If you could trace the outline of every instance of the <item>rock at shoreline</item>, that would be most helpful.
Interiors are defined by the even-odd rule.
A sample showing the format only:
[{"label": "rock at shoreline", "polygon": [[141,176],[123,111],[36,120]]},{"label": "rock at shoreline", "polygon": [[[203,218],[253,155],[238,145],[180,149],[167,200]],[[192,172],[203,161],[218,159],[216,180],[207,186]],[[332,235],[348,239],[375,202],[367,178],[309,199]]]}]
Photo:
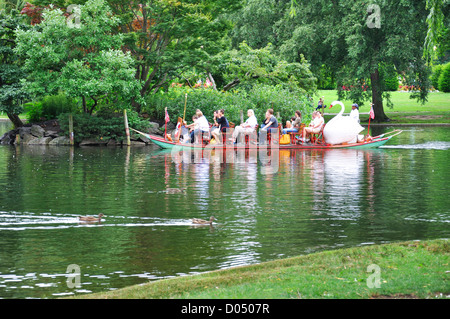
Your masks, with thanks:
[{"label": "rock at shoreline", "polygon": [[70,145],[70,139],[68,137],[64,136],[60,136],[55,138],[49,142],[49,145],[59,146],[60,145]]},{"label": "rock at shoreline", "polygon": [[[7,132],[0,137],[0,144],[7,145],[21,144],[22,145],[46,145],[55,146],[70,145],[70,139],[65,136],[60,136],[61,131],[58,124],[55,120],[42,123],[29,126],[24,126]],[[109,139],[101,140],[93,138],[89,139],[86,139],[77,144],[80,146],[119,146],[126,145],[126,142],[122,141],[117,141],[113,139]],[[149,139],[141,135],[131,138],[131,146],[144,146],[151,143]],[[150,122],[150,133],[161,135],[163,134],[158,123],[154,122]]]},{"label": "rock at shoreline", "polygon": [[22,133],[24,134],[20,134],[20,141],[19,143],[27,144],[32,140],[36,138],[36,137],[32,135],[29,133]]},{"label": "rock at shoreline", "polygon": [[85,139],[79,143],[79,146],[83,146],[100,145],[105,145],[109,142],[108,141],[95,139]]},{"label": "rock at shoreline", "polygon": [[13,144],[15,143],[16,135],[15,131],[13,130],[8,132],[7,132],[0,137],[0,144]]},{"label": "rock at shoreline", "polygon": [[52,139],[51,137],[38,137],[40,138],[35,138],[28,141],[27,145],[48,145],[49,143]]},{"label": "rock at shoreline", "polygon": [[44,137],[46,131],[45,130],[45,129],[38,125],[32,125],[31,128],[31,134],[36,137]]}]

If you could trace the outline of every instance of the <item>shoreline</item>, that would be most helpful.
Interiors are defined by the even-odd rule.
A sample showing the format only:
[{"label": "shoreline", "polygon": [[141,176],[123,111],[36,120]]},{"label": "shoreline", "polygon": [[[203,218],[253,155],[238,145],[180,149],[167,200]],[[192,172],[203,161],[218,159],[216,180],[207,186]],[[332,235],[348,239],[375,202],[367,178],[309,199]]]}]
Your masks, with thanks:
[{"label": "shoreline", "polygon": [[[415,240],[373,245],[368,245],[324,251],[249,265],[210,271],[198,274],[158,280],[105,292],[71,296],[62,299],[293,299],[426,299],[431,298],[446,299],[450,298],[450,292],[445,279],[448,274],[448,255],[450,251],[448,239]],[[378,269],[378,282],[374,285],[373,280],[377,273],[369,270],[372,266]]]}]

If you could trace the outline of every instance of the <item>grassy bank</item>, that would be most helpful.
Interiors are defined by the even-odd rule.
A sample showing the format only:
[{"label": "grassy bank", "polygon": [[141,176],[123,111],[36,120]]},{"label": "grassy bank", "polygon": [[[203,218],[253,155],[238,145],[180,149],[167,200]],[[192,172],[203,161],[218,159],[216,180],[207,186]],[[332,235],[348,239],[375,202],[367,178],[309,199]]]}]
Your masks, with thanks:
[{"label": "grassy bank", "polygon": [[[80,298],[118,298],[122,299],[159,298],[188,298],[193,299],[202,298],[225,299],[270,298],[347,298],[356,299],[393,297],[398,298],[446,298],[450,293],[448,281],[450,267],[449,262],[450,247],[447,240],[420,241],[358,247],[317,253],[253,265],[211,272],[199,275],[179,277],[151,282],[147,284],[130,287],[104,293],[77,296]],[[379,274],[381,288],[369,288],[368,283],[374,284],[373,279]],[[379,267],[379,272],[366,270],[373,264]]]},{"label": "grassy bank", "polygon": [[[391,120],[388,124],[413,124],[411,123],[423,124],[450,123],[450,93],[434,92],[428,94],[428,101],[423,105],[410,98],[410,93],[398,91],[396,92],[391,92],[391,100],[393,104],[393,109],[387,107],[387,102],[384,100],[384,109],[386,114]],[[318,95],[324,98],[325,103],[328,107],[332,101],[337,100],[337,90],[319,90]],[[370,109],[368,102],[360,108],[360,116],[361,122],[368,122],[368,115],[363,113],[368,113]],[[345,110],[346,114],[350,112],[353,101],[344,100]],[[326,109],[324,113],[338,113],[341,109],[338,107],[336,108]],[[325,119],[331,119],[331,117]]]}]

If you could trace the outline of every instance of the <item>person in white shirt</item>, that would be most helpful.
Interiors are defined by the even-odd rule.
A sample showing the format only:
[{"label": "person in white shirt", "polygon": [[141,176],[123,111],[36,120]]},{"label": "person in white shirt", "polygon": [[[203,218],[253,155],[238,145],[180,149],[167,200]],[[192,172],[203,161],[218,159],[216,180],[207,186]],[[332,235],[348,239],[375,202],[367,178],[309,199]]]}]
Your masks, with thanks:
[{"label": "person in white shirt", "polygon": [[195,136],[202,135],[204,134],[202,133],[208,133],[209,135],[209,124],[206,118],[203,114],[198,108],[196,111],[197,120],[195,122],[196,126],[195,128],[191,133],[191,143],[194,143],[195,140]]},{"label": "person in white shirt", "polygon": [[307,134],[315,134],[320,133],[321,130],[325,122],[320,112],[316,111],[314,111],[312,117],[313,119],[309,127],[305,127],[303,130],[302,135],[302,140],[303,142],[307,141],[305,139]]},{"label": "person in white shirt", "polygon": [[359,112],[359,108],[358,104],[354,103],[352,106],[352,111],[350,113],[350,117],[354,119],[359,123],[360,123]]},{"label": "person in white shirt", "polygon": [[243,123],[235,128],[232,135],[232,141],[236,142],[240,134],[245,134],[244,135],[253,133],[254,132],[257,125],[258,125],[257,120],[252,109],[249,109],[247,113],[248,117],[248,119]]}]

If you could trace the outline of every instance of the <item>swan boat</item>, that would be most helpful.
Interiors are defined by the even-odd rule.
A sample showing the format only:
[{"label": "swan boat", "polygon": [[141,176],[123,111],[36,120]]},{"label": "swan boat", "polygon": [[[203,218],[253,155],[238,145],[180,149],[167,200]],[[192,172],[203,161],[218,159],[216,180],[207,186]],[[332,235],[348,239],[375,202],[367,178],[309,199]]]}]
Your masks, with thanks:
[{"label": "swan boat", "polygon": [[[296,150],[323,149],[346,149],[350,148],[355,149],[364,149],[377,148],[387,143],[392,138],[402,132],[401,130],[395,130],[384,134],[373,137],[369,140],[363,142],[353,143],[332,144],[322,143],[305,143],[299,144],[295,143],[285,144],[277,144],[276,146],[281,150],[295,149]],[[170,149],[174,148],[181,149],[213,149],[217,150],[244,149],[250,149],[261,148],[261,145],[255,144],[222,144],[206,145],[198,143],[185,143],[170,141],[167,140],[163,137],[141,132],[130,127],[130,129],[142,135],[153,142],[156,145],[164,149]],[[269,149],[275,145],[274,144],[270,144],[263,146]]]}]

